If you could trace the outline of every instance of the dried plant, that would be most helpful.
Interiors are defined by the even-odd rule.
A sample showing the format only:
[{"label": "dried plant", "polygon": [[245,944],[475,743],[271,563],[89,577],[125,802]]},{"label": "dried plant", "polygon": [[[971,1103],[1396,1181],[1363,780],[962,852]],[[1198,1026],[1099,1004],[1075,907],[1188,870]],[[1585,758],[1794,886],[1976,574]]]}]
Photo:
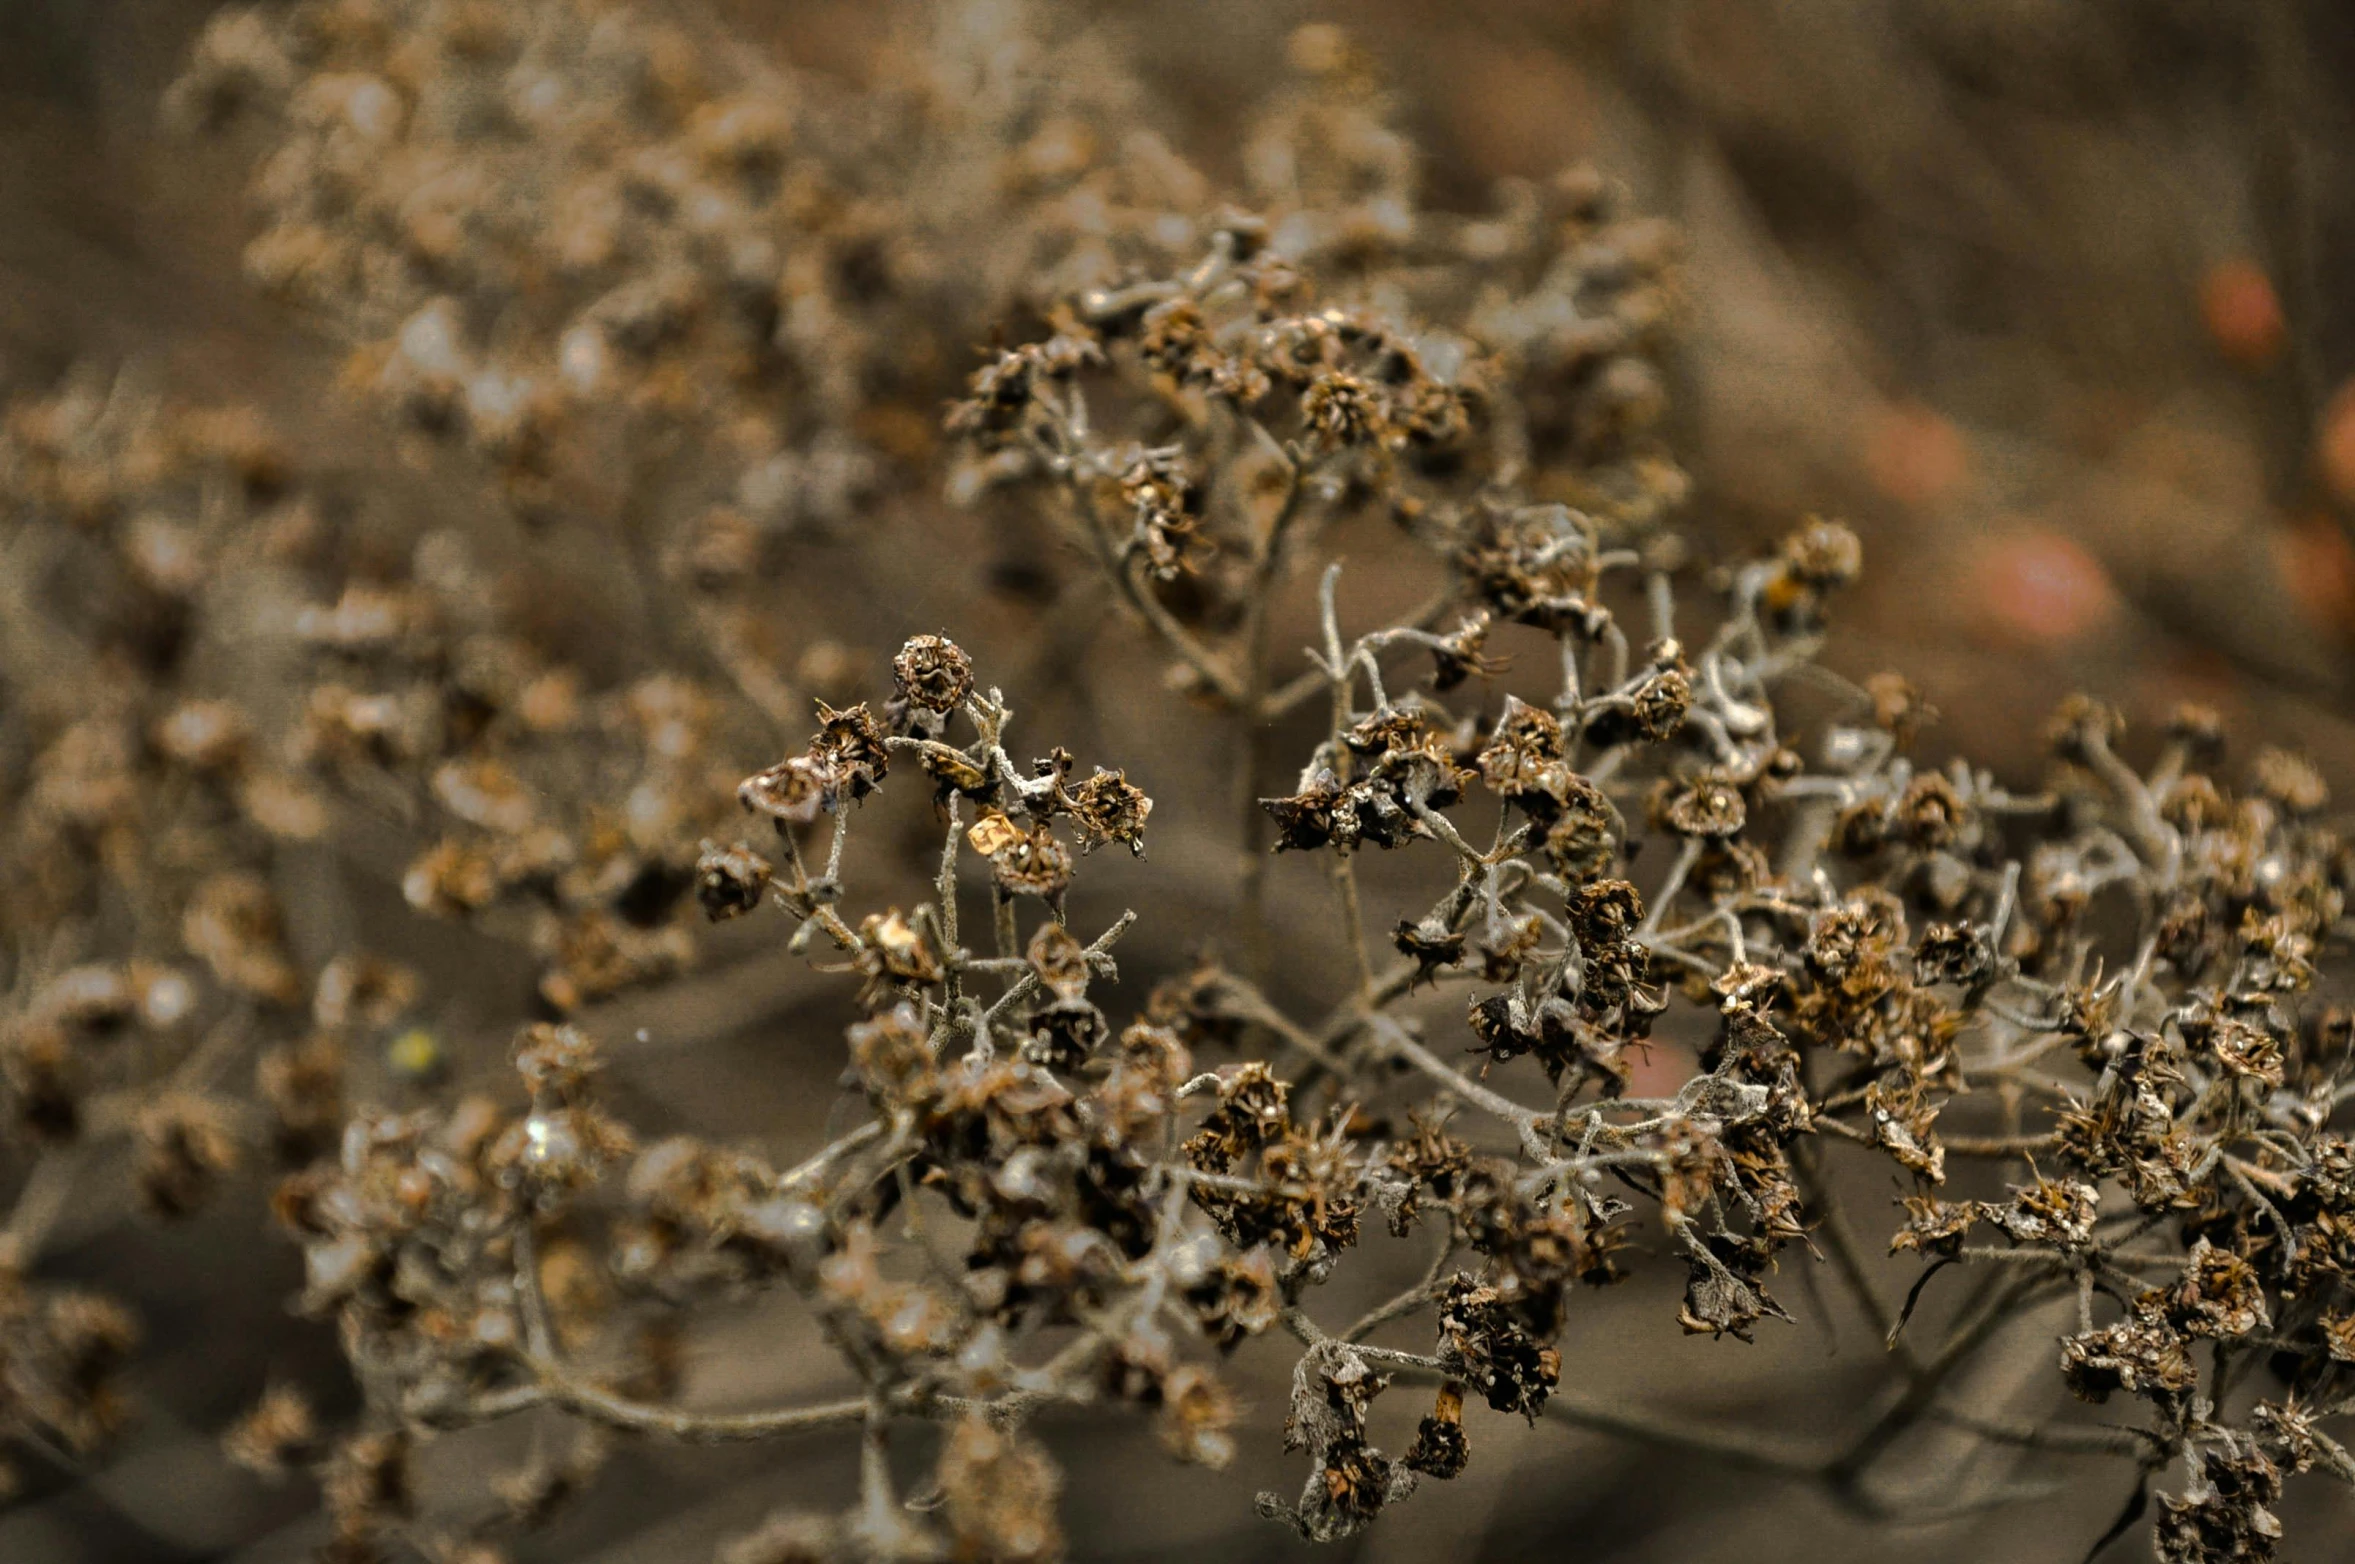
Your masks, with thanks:
[{"label": "dried plant", "polygon": [[[1294,36],[1295,84],[1256,120],[1231,192],[1120,122],[1145,99],[1083,36],[1054,52],[984,5],[949,11],[872,99],[753,58],[721,32],[598,3],[383,0],[224,14],[169,105],[191,127],[258,115],[256,281],[311,308],[400,431],[453,443],[523,525],[418,527],[352,494],[241,411],[195,410],[121,375],[84,374],[12,402],[0,440],[7,839],[0,1143],[26,1175],[0,1241],[0,1430],[26,1451],[88,1455],[123,1423],[128,1311],[39,1274],[43,1244],[99,1169],[169,1219],[275,1159],[274,1212],[303,1252],[302,1312],[333,1322],[362,1404],[345,1420],[276,1382],[224,1438],[239,1465],[318,1480],[335,1560],[485,1561],[594,1483],[616,1436],[709,1444],[838,1430],[861,1450],[858,1498],[841,1514],[779,1514],[724,1559],[1052,1559],[1062,1477],[1032,1425],[1074,1405],[1133,1410],[1176,1460],[1223,1466],[1244,1436],[1229,1356],[1255,1337],[1294,1344],[1285,1434],[1305,1477],[1257,1507],[1311,1540],[1337,1540],[1482,1457],[1479,1403],[1769,1468],[1890,1522],[2013,1502],[2023,1484],[1900,1498],[1881,1467],[1909,1429],[2127,1465],[2133,1498],[2096,1554],[2148,1508],[2163,1560],[2275,1558],[2284,1478],[2355,1476],[2355,1152],[2343,1131],[2355,1018],[2330,1000],[2355,864],[2310,764],[2267,747],[2228,785],[2217,719],[2187,708],[2138,765],[2111,708],[2079,697],[2052,718],[2050,782],[2031,793],[1921,748],[1933,711],[1895,674],[1854,685],[1816,660],[1863,549],[1844,525],[1808,517],[1768,557],[1711,560],[1662,436],[1675,240],[1587,170],[1505,189],[1482,215],[1428,210],[1369,67],[1332,27]],[[817,528],[855,528],[881,487],[938,488],[1026,547],[1039,514],[1175,671],[1168,692],[1230,722],[1236,921],[1211,954],[1118,1004],[1116,950],[1140,913],[1089,921],[1070,891],[1084,868],[1155,917],[1148,758],[1075,754],[1016,727],[1011,695],[946,633],[905,640],[889,675],[773,763],[777,724],[804,709],[765,590]],[[842,1052],[852,1123],[791,1152],[632,1129],[580,1011],[690,967],[693,916],[756,919],[855,998]],[[1886,1338],[1881,1391],[1826,1452],[1590,1400],[1561,1342],[1581,1294],[1646,1268],[1682,1274],[1681,1330],[1745,1341],[1790,1319],[1782,1275],[1821,1264]],[[372,863],[408,903],[531,965],[504,1092],[438,1086],[426,977],[290,907],[322,858]],[[856,1392],[772,1410],[708,1410],[679,1394],[676,1342],[702,1308],[766,1292],[797,1299]],[[661,637],[586,654],[531,614],[569,511],[599,516]],[[2072,1312],[2052,1367],[2108,1420],[1973,1407],[1963,1372],[1999,1332],[2054,1301]],[[415,1450],[467,1427],[558,1413],[569,1434],[478,1493],[421,1497]],[[1349,1321],[1326,1294],[1373,1220],[1430,1254],[1415,1284]],[[895,903],[865,822],[871,797],[927,794],[929,887]],[[1341,541],[1414,549],[1423,606],[1361,628]],[[1290,928],[1266,915],[1270,865],[1295,852],[1326,870],[1329,920]],[[1312,1012],[1282,962],[1337,942],[1351,978]],[[891,1452],[938,1422],[929,1487],[898,1493]],[[1873,1247],[1921,1261],[1902,1305],[1876,1290]],[[1359,879],[1368,848],[1406,855],[1395,905]],[[1859,1201],[1859,1168],[1902,1179],[1901,1206]],[[1375,1403],[1420,1386],[1393,1439]]]}]

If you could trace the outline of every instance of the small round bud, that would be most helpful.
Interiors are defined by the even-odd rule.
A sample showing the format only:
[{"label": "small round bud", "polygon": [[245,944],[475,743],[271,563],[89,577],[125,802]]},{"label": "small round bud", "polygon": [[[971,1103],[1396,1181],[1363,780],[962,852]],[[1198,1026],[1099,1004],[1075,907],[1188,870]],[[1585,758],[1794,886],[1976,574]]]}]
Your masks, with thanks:
[{"label": "small round bud", "polygon": [[2306,758],[2286,750],[2269,746],[2259,751],[2252,764],[2250,781],[2255,790],[2294,816],[2313,815],[2328,803],[2329,789],[2319,770]]},{"label": "small round bud", "polygon": [[2110,706],[2082,694],[2073,694],[2063,701],[2046,728],[2047,742],[2061,759],[2081,764],[2091,750],[2108,748],[2123,734],[2125,726],[2123,716]]},{"label": "small round bud", "polygon": [[1784,566],[1795,580],[1819,590],[1843,587],[1853,582],[1861,573],[1863,562],[1862,544],[1853,531],[1842,522],[1813,517],[1785,540],[1782,550]]},{"label": "small round bud", "polygon": [[921,635],[909,639],[894,658],[893,669],[898,689],[907,703],[937,713],[949,712],[971,692],[974,683],[970,656],[945,636]]},{"label": "small round bud", "polygon": [[1739,834],[1746,823],[1746,804],[1739,789],[1723,778],[1699,777],[1663,796],[1658,816],[1665,827],[1680,836],[1720,840]]},{"label": "small round bud", "polygon": [[710,840],[703,841],[696,868],[696,895],[708,919],[715,922],[737,917],[757,907],[772,875],[772,866],[742,842],[723,848]]},{"label": "small round bud", "polygon": [[2223,718],[2215,708],[2202,704],[2186,702],[2175,707],[2167,717],[2165,731],[2170,738],[2186,746],[2191,759],[2197,764],[2212,765],[2224,755],[2226,736]]}]

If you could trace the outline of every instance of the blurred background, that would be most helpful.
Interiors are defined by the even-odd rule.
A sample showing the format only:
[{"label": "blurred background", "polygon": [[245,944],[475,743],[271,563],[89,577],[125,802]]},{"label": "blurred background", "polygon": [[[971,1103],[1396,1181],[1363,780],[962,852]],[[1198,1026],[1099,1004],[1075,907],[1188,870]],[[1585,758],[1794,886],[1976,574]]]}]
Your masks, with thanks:
[{"label": "blurred background", "polygon": [[[1825,661],[1853,677],[1901,668],[1943,714],[1923,745],[2033,780],[2043,714],[2074,688],[2115,701],[2145,737],[2178,700],[2216,705],[2233,733],[2302,746],[2336,783],[2355,775],[2355,177],[2355,10],[2313,0],[1505,0],[1451,7],[1363,0],[1346,8],[1140,0],[1068,8],[1072,25],[1128,61],[1170,141],[1212,176],[1233,174],[1235,116],[1275,86],[1293,27],[1344,20],[1391,86],[1433,204],[1480,206],[1492,182],[1588,158],[1684,232],[1671,433],[1697,488],[1683,528],[1721,557],[1756,549],[1811,511],[1849,519],[1869,561]],[[259,403],[305,461],[371,504],[491,535],[507,524],[456,459],[415,459],[337,387],[344,343],[245,283],[246,164],[233,150],[162,135],[156,107],[212,8],[198,0],[0,0],[0,390],[49,384],[72,363],[131,365],[182,396]],[[873,689],[903,635],[948,628],[1009,691],[1031,736],[1131,770],[1157,797],[1153,859],[1082,880],[1079,924],[1149,893],[1157,911],[1121,950],[1132,995],[1215,941],[1227,896],[1216,720],[1152,698],[1161,660],[1124,626],[1057,628],[1040,609],[1071,583],[931,493],[889,488],[854,521],[800,543],[772,588],[779,675],[800,695]],[[0,1559],[30,1563],[299,1559],[319,1537],[307,1488],[267,1486],[222,1462],[213,1435],[273,1375],[333,1388],[340,1361],[326,1329],[287,1314],[299,1267],[245,1200],[164,1229],[118,1209],[77,1219],[52,1264],[131,1298],[148,1320],[139,1423],[117,1456],[0,1512]],[[2103,1461],[2025,1463],[2056,1490],[2039,1503],[1892,1532],[1772,1473],[1572,1428],[1476,1423],[1473,1465],[1322,1556],[1372,1560],[2079,1560],[2124,1500],[2132,1474]],[[824,1133],[848,994],[774,951],[774,929],[728,929],[688,981],[593,1008],[585,1022],[615,1045],[618,1103],[640,1126],[808,1146]],[[1780,1288],[1801,1320],[1748,1346],[1682,1337],[1660,1272],[1580,1301],[1564,1350],[1566,1384],[1770,1436],[1801,1456],[1835,1443],[1872,1379],[1870,1330],[1835,1290],[1787,1275]],[[1173,1467],[1124,1420],[1059,1424],[1076,1558],[1303,1559],[1314,1551],[1250,1514],[1249,1493],[1297,1481],[1280,1449],[1282,1344],[1262,1343],[1235,1472]],[[779,1505],[832,1504],[852,1479],[851,1449],[820,1441],[716,1452],[625,1448],[598,1489],[519,1556],[613,1564],[699,1558]],[[521,1000],[510,964],[478,938],[408,917],[394,884],[403,850],[357,846],[342,915],[430,976],[458,1071],[494,1072]],[[757,49],[858,90],[914,7],[718,0],[709,17]],[[832,1390],[832,1361],[788,1315],[751,1310],[710,1321],[688,1345],[688,1381],[749,1404]],[[1973,1388],[1990,1405],[2051,1395],[2048,1324],[2029,1320]],[[1921,1434],[1879,1477],[1891,1497],[1950,1492],[1963,1460],[2024,1463]],[[878,875],[913,884],[934,838],[916,800],[871,810]],[[2294,1483],[2284,1520],[2312,1558],[2355,1536],[2355,1509]],[[1411,1281],[1422,1258],[1379,1237],[1334,1310]],[[1416,601],[1426,584],[1366,560],[1367,613]],[[1313,868],[1278,867],[1276,902],[1321,894]],[[429,1453],[460,1468],[519,1429]],[[1309,997],[1329,975],[1310,960],[1286,980]]]}]

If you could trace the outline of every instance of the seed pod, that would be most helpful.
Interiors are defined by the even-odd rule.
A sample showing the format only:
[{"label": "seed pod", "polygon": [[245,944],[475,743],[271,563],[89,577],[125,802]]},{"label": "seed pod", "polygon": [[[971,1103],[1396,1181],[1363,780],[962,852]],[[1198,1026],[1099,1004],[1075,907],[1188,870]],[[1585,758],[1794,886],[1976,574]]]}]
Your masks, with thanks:
[{"label": "seed pod", "polygon": [[738,917],[757,907],[770,881],[773,867],[741,841],[724,848],[706,838],[701,845],[696,867],[696,896],[708,920],[716,922]]},{"label": "seed pod", "polygon": [[946,636],[920,635],[907,640],[893,660],[893,674],[901,696],[911,705],[937,714],[951,711],[973,691],[973,670],[970,657]]}]

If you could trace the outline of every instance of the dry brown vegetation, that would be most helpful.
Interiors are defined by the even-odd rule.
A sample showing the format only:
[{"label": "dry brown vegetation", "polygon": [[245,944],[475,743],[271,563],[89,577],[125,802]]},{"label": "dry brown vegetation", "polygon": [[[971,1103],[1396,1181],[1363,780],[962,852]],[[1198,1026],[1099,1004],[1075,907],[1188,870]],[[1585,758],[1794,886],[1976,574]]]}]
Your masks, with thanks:
[{"label": "dry brown vegetation", "polygon": [[0,987],[0,1422],[11,1558],[879,1560],[1552,1552],[1573,1517],[1598,1557],[2323,1557],[2347,1531],[2355,1384],[2355,1025],[2342,992],[2355,854],[2331,807],[2354,588],[2355,398],[2334,394],[2332,28],[2283,4],[2241,29],[2165,4],[1993,12],[1497,6],[1445,29],[1402,7],[1335,25],[1002,3],[769,14],[570,1],[310,0],[151,20],[101,48],[42,15],[18,95],[0,320]]}]

